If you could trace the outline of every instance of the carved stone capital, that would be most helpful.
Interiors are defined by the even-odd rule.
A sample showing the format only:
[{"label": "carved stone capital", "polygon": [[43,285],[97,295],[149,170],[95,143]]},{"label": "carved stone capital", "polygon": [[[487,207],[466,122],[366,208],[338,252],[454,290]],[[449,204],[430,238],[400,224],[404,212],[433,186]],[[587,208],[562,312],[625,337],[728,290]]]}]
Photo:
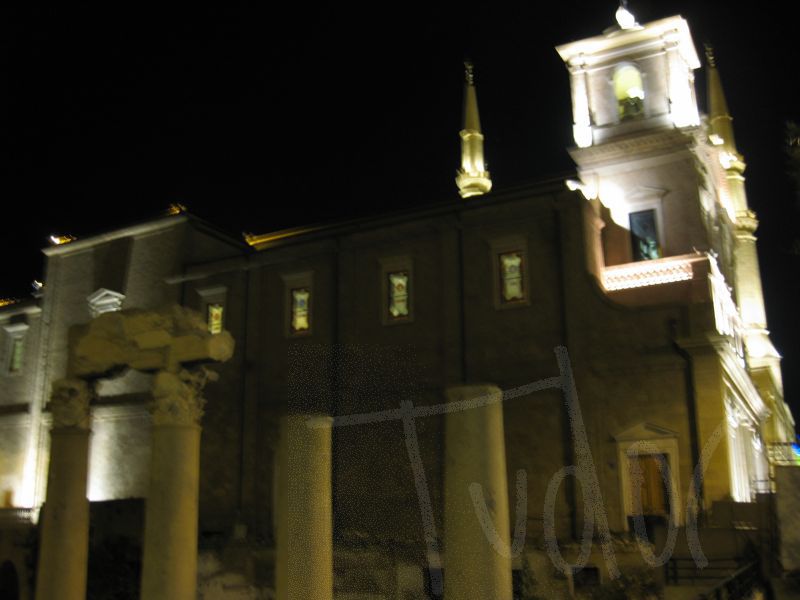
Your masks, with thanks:
[{"label": "carved stone capital", "polygon": [[88,383],[83,379],[59,379],[53,383],[51,397],[49,405],[52,413],[52,428],[69,428],[90,429],[90,404],[92,391]]},{"label": "carved stone capital", "polygon": [[185,369],[176,373],[165,371],[160,371],[156,374],[153,385],[153,400],[151,407],[154,425],[177,425],[181,426],[198,425],[203,415],[205,400],[202,396],[202,390],[208,380],[216,380],[217,374],[205,368],[201,367],[190,371]]}]

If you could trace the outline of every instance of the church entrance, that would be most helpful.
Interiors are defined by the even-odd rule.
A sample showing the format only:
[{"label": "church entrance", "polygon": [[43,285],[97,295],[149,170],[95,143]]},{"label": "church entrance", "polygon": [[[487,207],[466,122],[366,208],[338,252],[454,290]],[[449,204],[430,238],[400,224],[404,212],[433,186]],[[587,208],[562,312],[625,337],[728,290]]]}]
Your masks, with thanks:
[{"label": "church entrance", "polygon": [[[632,504],[634,514],[639,514],[647,516],[666,516],[670,513],[669,500],[669,493],[662,469],[669,466],[667,454],[646,454],[630,458],[630,480],[632,484]],[[635,486],[639,477],[641,482],[638,495]]]},{"label": "church entrance", "polygon": [[662,471],[666,472],[669,466],[667,454],[645,454],[630,458],[629,466],[630,470],[632,516],[628,517],[630,531],[637,530],[633,519],[639,518],[644,525],[644,531],[637,531],[639,535],[645,534],[648,540],[653,540],[657,529],[665,526],[670,512],[669,491]]}]

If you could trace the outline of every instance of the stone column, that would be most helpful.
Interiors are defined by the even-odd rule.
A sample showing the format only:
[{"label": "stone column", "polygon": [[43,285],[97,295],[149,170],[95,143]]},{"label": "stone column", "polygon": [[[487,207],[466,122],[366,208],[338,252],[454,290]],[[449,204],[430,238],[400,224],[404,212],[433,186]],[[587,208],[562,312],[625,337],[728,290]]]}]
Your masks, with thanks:
[{"label": "stone column", "polygon": [[282,419],[279,453],[277,517],[276,529],[277,553],[276,584],[278,600],[333,600],[332,499],[332,419],[326,416],[290,415]]},{"label": "stone column", "polygon": [[193,373],[183,370],[178,373],[162,371],[155,376],[151,409],[153,421],[150,486],[146,506],[141,598],[149,600],[192,600],[196,599],[197,573],[197,562],[200,426],[204,402],[200,393],[209,373],[201,369]]},{"label": "stone column", "polygon": [[39,559],[37,569],[36,600],[84,600],[86,595],[89,525],[89,503],[87,497],[87,482],[90,427],[90,387],[85,381],[77,379],[65,379],[54,382],[50,404],[52,412],[51,442],[46,499],[42,517]]},{"label": "stone column", "polygon": [[[444,579],[444,599],[449,600],[470,600],[476,598],[490,598],[494,600],[512,600],[512,568],[510,555],[505,557],[496,551],[483,529],[470,495],[469,486],[474,483],[480,484],[491,524],[498,536],[498,542],[508,548],[510,543],[510,528],[503,417],[500,388],[489,385],[470,385],[448,388],[447,402],[465,402],[463,409],[446,414],[445,441],[444,534],[445,546]],[[483,406],[485,399],[491,399],[492,403]]]}]

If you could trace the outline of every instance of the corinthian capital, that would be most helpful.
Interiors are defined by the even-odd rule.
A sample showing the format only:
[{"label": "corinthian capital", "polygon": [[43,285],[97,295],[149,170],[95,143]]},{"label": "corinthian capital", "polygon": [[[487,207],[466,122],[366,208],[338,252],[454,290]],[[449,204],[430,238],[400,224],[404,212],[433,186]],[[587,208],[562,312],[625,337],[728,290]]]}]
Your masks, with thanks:
[{"label": "corinthian capital", "polygon": [[182,370],[176,373],[165,371],[158,372],[155,377],[153,387],[153,401],[151,407],[154,425],[198,425],[202,417],[205,401],[202,395],[202,390],[208,380],[214,380],[218,376],[212,371],[202,367],[192,370]]},{"label": "corinthian capital", "polygon": [[88,429],[90,425],[90,402],[92,393],[89,384],[83,379],[59,379],[53,383],[51,397],[49,405],[52,412],[52,428],[73,428]]}]

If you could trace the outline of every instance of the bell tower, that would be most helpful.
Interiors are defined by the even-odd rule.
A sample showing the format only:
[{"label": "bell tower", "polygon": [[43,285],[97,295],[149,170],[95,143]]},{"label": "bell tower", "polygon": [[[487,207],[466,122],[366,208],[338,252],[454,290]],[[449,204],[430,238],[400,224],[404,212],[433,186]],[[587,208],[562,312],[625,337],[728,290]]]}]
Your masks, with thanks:
[{"label": "bell tower", "polygon": [[[773,417],[764,431],[767,440],[793,439],[793,420],[783,397],[780,358],[769,337],[756,246],[757,217],[748,204],[744,182],[745,160],[736,147],[731,117],[713,51],[705,51],[709,115],[701,115],[695,94],[694,73],[701,65],[687,22],[678,15],[640,25],[623,3],[616,12],[616,24],[599,35],[556,47],[568,70],[571,84],[574,146],[568,150],[578,169],[578,179],[566,182],[571,189],[579,189],[590,203],[586,242],[588,267],[611,300],[632,306],[685,302],[713,304],[713,321],[707,329],[692,331],[693,343],[713,345],[731,379],[745,382],[725,399],[728,415],[750,413],[747,427],[757,427],[757,407],[766,402]],[[734,474],[739,490],[733,497],[749,498],[748,482]]]},{"label": "bell tower", "polygon": [[562,45],[556,48],[570,72],[575,146],[570,152],[578,167],[582,192],[589,198],[600,200],[598,210],[605,226],[601,237],[603,264],[609,266],[682,255],[709,248],[699,206],[701,189],[694,150],[700,131],[700,118],[694,88],[694,71],[701,66],[687,23],[680,15],[641,25],[623,5],[616,12],[617,24],[598,36]]}]

